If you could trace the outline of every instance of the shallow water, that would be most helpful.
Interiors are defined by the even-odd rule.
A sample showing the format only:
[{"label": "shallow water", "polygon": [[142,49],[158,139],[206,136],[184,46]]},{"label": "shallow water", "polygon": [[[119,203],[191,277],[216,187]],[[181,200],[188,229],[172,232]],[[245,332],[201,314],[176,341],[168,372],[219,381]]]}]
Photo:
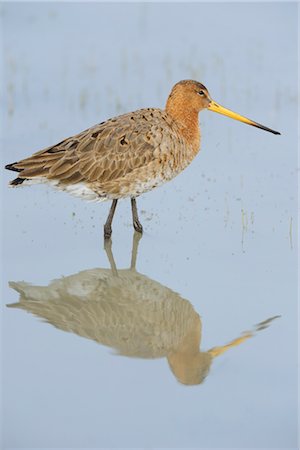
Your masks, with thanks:
[{"label": "shallow water", "polygon": [[4,173],[2,187],[3,209],[2,257],[3,341],[3,448],[285,448],[297,448],[297,280],[296,203],[297,157],[297,38],[296,5],[290,4],[56,4],[1,4],[3,50],[1,71],[5,88],[1,140],[5,165],[114,115],[146,106],[163,106],[171,86],[182,78],[194,78],[204,83],[216,101],[283,133],[279,137],[207,112],[201,113],[202,151],[187,170],[170,183],[138,199],[138,205],[145,232],[140,242],[131,229],[129,201],[120,202],[114,222],[112,244],[104,248],[101,229],[110,205],[87,203],[43,186],[15,189],[6,187],[12,173]]}]

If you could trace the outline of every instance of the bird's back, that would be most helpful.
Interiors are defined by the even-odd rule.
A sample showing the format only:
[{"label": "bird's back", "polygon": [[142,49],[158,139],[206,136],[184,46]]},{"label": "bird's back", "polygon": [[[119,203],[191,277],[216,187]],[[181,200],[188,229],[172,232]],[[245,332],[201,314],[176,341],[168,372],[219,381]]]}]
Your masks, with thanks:
[{"label": "bird's back", "polygon": [[152,108],[140,110],[113,118],[92,127],[55,145],[42,150],[23,160],[6,166],[9,169],[19,172],[18,178],[12,181],[11,185],[16,186],[36,182],[48,182],[61,189],[66,190],[73,194],[96,200],[115,199],[130,196],[137,196],[173,178],[189,164],[195,155],[193,150],[182,134],[179,126],[166,111]]}]

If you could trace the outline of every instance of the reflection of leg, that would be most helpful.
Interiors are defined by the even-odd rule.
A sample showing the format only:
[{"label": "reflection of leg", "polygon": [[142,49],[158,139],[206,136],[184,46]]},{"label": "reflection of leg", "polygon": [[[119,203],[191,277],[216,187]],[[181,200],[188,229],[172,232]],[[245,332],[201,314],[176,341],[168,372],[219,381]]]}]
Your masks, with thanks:
[{"label": "reflection of leg", "polygon": [[131,198],[132,216],[134,229],[138,232],[141,233],[143,232],[143,228],[139,220],[138,215],[136,203],[136,199],[135,198]]},{"label": "reflection of leg", "polygon": [[132,249],[131,264],[131,269],[136,269],[136,263],[138,251],[138,248],[139,242],[142,236],[142,234],[138,232],[134,232],[133,237]]},{"label": "reflection of leg", "polygon": [[112,233],[112,229],[111,227],[113,218],[117,204],[117,200],[113,200],[106,222],[104,226],[104,237],[105,239],[109,239],[110,238]]},{"label": "reflection of leg", "polygon": [[118,275],[117,268],[114,259],[112,251],[112,243],[111,239],[105,239],[104,242],[104,248],[108,259],[110,264],[113,275]]}]

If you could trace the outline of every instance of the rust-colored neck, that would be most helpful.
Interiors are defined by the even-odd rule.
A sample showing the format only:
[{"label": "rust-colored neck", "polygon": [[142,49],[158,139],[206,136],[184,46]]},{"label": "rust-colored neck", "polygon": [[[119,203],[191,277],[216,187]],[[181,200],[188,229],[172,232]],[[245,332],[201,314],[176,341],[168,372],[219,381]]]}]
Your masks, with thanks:
[{"label": "rust-colored neck", "polygon": [[200,132],[198,114],[199,116],[199,110],[191,104],[190,100],[180,93],[171,93],[167,101],[166,108],[167,113],[174,119],[179,127],[182,134],[187,141],[192,147],[195,152],[198,152],[200,144]]}]

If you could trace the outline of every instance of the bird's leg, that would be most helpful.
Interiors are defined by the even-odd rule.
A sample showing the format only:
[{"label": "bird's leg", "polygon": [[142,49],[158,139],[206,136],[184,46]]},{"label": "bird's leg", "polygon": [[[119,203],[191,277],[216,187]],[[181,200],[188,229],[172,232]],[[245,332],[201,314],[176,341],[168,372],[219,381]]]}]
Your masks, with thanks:
[{"label": "bird's leg", "polygon": [[112,229],[111,227],[113,218],[117,204],[117,200],[115,199],[114,199],[111,206],[106,222],[104,226],[104,239],[108,239],[110,238],[112,233]]},{"label": "bird's leg", "polygon": [[135,198],[131,198],[132,216],[134,229],[138,232],[141,233],[143,232],[143,228],[139,220],[138,215],[136,203],[136,199]]},{"label": "bird's leg", "polygon": [[142,236],[142,234],[135,231],[133,237],[132,249],[131,264],[131,268],[132,270],[136,270],[136,263],[138,251],[138,248],[139,242]]}]

